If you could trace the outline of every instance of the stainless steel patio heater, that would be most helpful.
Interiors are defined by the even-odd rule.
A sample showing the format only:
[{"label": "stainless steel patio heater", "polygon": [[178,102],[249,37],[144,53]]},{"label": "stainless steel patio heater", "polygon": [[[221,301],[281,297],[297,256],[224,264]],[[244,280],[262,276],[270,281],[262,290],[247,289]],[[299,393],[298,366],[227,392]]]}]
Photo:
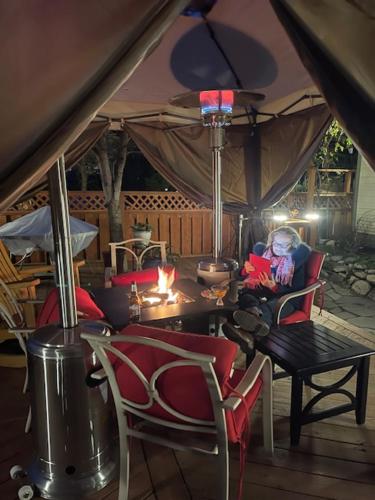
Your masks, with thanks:
[{"label": "stainless steel patio heater", "polygon": [[232,277],[234,271],[238,268],[238,263],[233,259],[222,257],[222,211],[221,188],[222,154],[225,144],[225,127],[230,126],[234,108],[245,108],[264,99],[264,95],[244,90],[210,90],[191,92],[174,97],[169,101],[172,105],[185,108],[200,108],[203,126],[210,128],[210,144],[212,163],[212,181],[213,188],[212,192],[213,206],[213,256],[199,262],[197,271],[199,279],[209,286]]},{"label": "stainless steel patio heater", "polygon": [[66,189],[64,160],[62,156],[48,174],[56,268],[56,283],[59,291],[61,324],[51,324],[38,329],[32,334],[27,343],[31,404],[31,425],[34,447],[33,463],[24,471],[18,466],[12,472],[13,478],[26,473],[25,484],[18,492],[19,498],[25,500],[37,495],[45,499],[62,500],[79,500],[104,487],[117,474],[117,462],[111,399],[107,380],[94,380],[91,374],[100,367],[96,356],[87,343],[80,338],[81,333],[91,332],[95,335],[108,335],[111,331],[100,322],[78,322],[75,295],[68,205]]}]

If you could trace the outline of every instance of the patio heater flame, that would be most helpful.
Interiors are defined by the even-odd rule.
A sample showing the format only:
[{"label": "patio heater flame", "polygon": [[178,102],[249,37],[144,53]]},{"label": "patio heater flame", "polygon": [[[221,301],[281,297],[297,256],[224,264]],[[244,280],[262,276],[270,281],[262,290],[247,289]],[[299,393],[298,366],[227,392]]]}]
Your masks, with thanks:
[{"label": "patio heater flame", "polygon": [[198,265],[198,274],[207,285],[219,282],[230,277],[231,272],[239,266],[233,259],[222,259],[222,212],[221,189],[221,162],[225,141],[225,127],[231,125],[233,109],[237,107],[246,107],[264,99],[264,95],[242,90],[206,90],[198,92],[192,92],[174,97],[170,101],[171,105],[187,108],[200,108],[203,126],[210,128],[210,145],[212,161],[213,197],[213,259],[201,261]]}]

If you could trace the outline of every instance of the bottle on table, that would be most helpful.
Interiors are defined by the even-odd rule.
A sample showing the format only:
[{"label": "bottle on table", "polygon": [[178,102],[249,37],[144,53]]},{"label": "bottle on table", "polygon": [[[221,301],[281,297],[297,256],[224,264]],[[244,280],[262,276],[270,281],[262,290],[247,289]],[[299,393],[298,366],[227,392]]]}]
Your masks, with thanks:
[{"label": "bottle on table", "polygon": [[135,283],[134,280],[131,284],[131,289],[129,301],[129,321],[135,323],[133,322],[137,322],[140,320],[141,306],[141,300],[138,294],[136,281]]}]

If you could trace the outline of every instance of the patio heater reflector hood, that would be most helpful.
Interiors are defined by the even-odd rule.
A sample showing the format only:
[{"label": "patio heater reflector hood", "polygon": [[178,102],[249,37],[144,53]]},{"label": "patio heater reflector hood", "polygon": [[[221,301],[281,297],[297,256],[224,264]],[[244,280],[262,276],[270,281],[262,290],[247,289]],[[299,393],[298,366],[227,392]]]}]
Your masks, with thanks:
[{"label": "patio heater reflector hood", "polygon": [[[264,95],[244,90],[234,90],[210,90],[189,92],[172,98],[169,102],[174,106],[186,108],[200,108],[203,125],[210,128],[210,147],[211,151],[213,188],[212,194],[213,204],[213,257],[202,261],[198,265],[198,272],[208,284],[221,281],[228,277],[222,273],[229,273],[238,267],[237,262],[232,259],[222,258],[222,212],[221,189],[221,162],[225,139],[225,127],[231,124],[232,115],[234,108],[245,108],[263,100]],[[214,273],[211,277],[206,273]]]}]

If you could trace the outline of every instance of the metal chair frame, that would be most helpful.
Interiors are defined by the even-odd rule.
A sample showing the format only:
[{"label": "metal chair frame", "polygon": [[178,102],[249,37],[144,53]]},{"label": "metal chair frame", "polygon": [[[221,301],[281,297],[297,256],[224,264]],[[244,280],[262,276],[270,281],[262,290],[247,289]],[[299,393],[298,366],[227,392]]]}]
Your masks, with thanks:
[{"label": "metal chair frame", "polygon": [[[35,328],[28,328],[24,316],[23,311],[17,299],[8,286],[0,278],[0,316],[7,325],[9,333],[14,334],[18,341],[22,350],[27,358],[27,351],[25,339],[27,340],[29,334],[33,332]],[[28,386],[28,367],[26,362],[26,368],[25,379],[22,393],[26,393]],[[26,434],[30,430],[31,420],[31,410],[29,409],[25,429]]]},{"label": "metal chair frame", "polygon": [[[162,341],[146,337],[118,335],[102,338],[87,334],[80,335],[88,342],[97,355],[104,370],[92,376],[96,378],[108,377],[116,406],[120,440],[120,473],[119,500],[127,500],[129,483],[129,454],[128,437],[134,437],[182,451],[188,450],[217,456],[218,462],[218,500],[229,500],[229,467],[228,444],[225,411],[233,411],[243,402],[238,393],[245,397],[261,373],[263,378],[263,428],[264,446],[268,452],[273,453],[272,398],[272,366],[270,358],[258,353],[242,379],[229,397],[223,399],[214,369],[215,357],[181,349]],[[193,418],[180,413],[167,404],[160,396],[157,387],[158,377],[169,369],[178,366],[193,366],[200,367],[205,377],[212,404],[214,419],[209,421]],[[183,359],[165,364],[156,370],[148,381],[145,376],[129,357],[118,350],[115,345],[121,342],[149,346],[175,354]],[[127,418],[128,414],[137,416],[144,422],[149,422],[160,427],[175,429],[181,431],[210,434],[216,437],[214,446],[210,449],[187,445],[140,430],[139,427],[129,427]],[[121,395],[113,368],[107,356],[107,352],[113,353],[132,370],[142,383],[149,397],[147,403],[141,404],[125,399]],[[182,422],[173,422],[147,414],[145,410],[151,407],[154,403],[158,403],[168,413]]]},{"label": "metal chair frame", "polygon": [[159,241],[149,240],[149,244],[145,248],[138,256],[133,249],[125,245],[136,243],[145,243],[145,240],[138,238],[132,238],[134,239],[125,240],[121,242],[113,242],[109,243],[111,255],[111,264],[112,272],[117,273],[117,250],[122,250],[131,254],[135,261],[136,266],[136,270],[142,270],[142,262],[144,257],[146,253],[155,248],[160,248],[162,265],[163,264],[164,266],[167,262],[167,256],[166,249],[167,241]]},{"label": "metal chair frame", "polygon": [[[301,297],[307,295],[311,293],[313,294],[313,303],[316,290],[317,290],[324,286],[326,281],[318,279],[313,283],[301,290],[287,294],[283,295],[277,302],[276,308],[274,314],[274,323],[279,326],[281,317],[280,319],[281,312],[285,304],[290,300],[297,297]],[[322,269],[325,257],[325,254],[323,254],[321,264],[317,274],[319,278]]]}]

